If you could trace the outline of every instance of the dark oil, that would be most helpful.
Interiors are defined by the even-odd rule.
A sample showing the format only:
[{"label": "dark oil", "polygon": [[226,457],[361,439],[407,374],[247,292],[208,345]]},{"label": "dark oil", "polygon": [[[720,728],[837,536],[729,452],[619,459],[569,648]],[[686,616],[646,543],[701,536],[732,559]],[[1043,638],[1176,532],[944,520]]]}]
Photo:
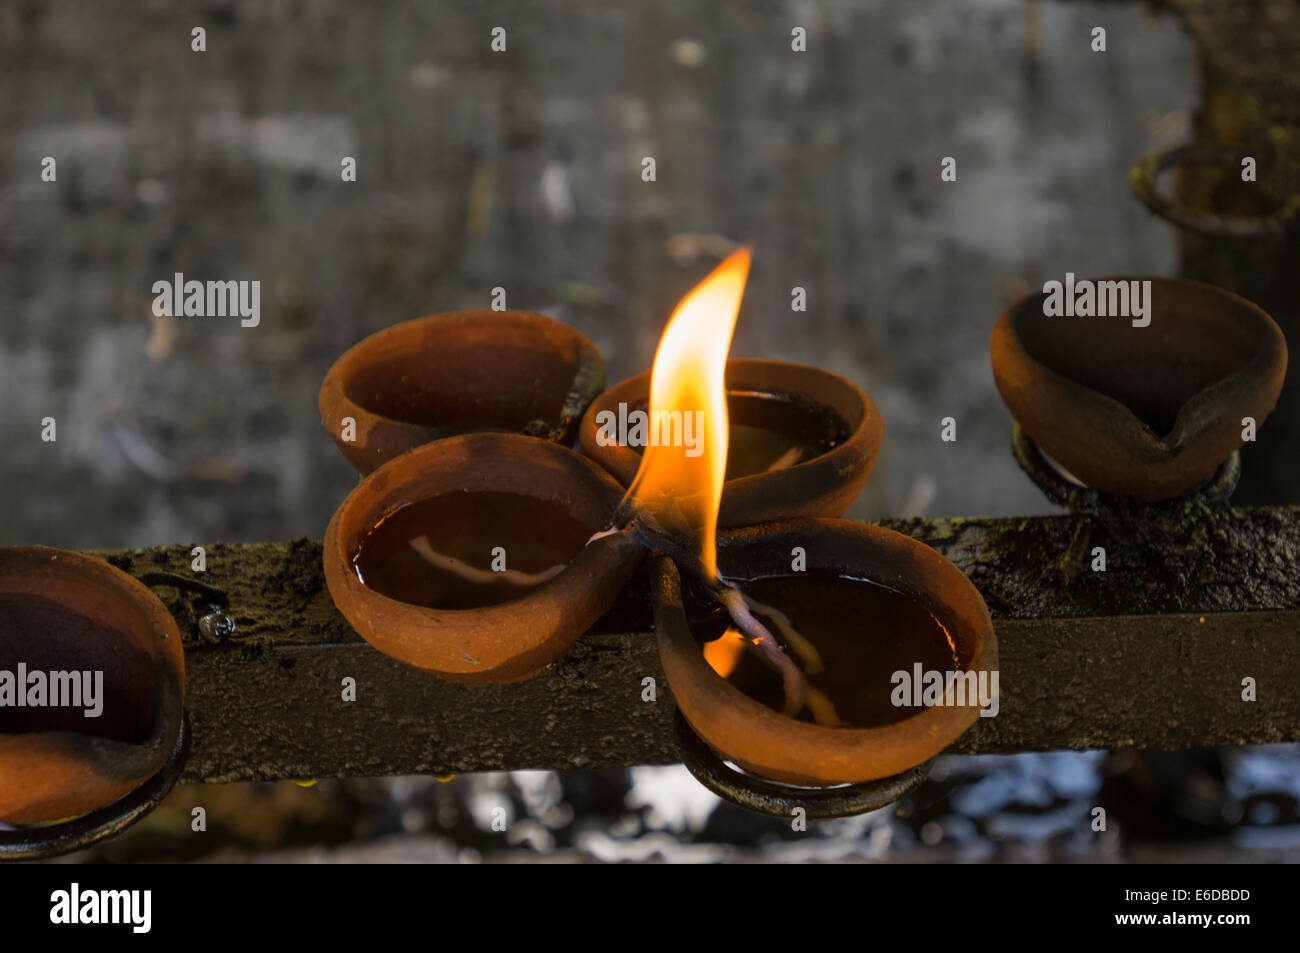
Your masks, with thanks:
[{"label": "dark oil", "polygon": [[[754,612],[804,671],[807,684],[829,702],[838,721],[847,727],[875,727],[895,723],[918,713],[916,707],[892,705],[895,671],[912,672],[919,661],[923,670],[946,672],[961,669],[955,647],[942,623],[921,603],[909,595],[867,580],[810,572],[762,578],[738,584],[748,598],[784,612],[797,632],[814,647],[823,667],[820,672],[810,672],[811,664],[788,641],[772,618],[759,607]],[[705,655],[710,664],[744,693],[779,712],[784,700],[781,675],[723,620],[707,631],[700,626]],[[798,715],[800,721],[818,722],[807,705]]]},{"label": "dark oil", "polygon": [[102,672],[101,713],[96,717],[85,717],[86,707],[53,706],[48,684],[44,707],[0,705],[0,734],[68,731],[135,744],[147,740],[153,731],[157,671],[151,657],[120,630],[40,595],[0,593],[0,669],[17,676],[20,661],[29,673],[43,671],[48,682],[49,672]]},{"label": "dark oil", "polygon": [[[811,460],[829,451],[847,439],[850,434],[848,424],[830,408],[797,395],[752,391],[728,390],[729,446],[725,479],[729,480],[791,466]],[[641,404],[636,409],[646,411],[646,405]]]},{"label": "dark oil", "polygon": [[[527,594],[539,581],[531,584],[512,581],[509,574],[494,572],[494,549],[503,548],[506,569],[535,575],[566,564],[582,549],[592,532],[559,506],[538,498],[508,493],[478,491],[447,494],[409,504],[391,512],[365,536],[353,560],[356,573],[366,586],[390,598],[416,605],[446,609],[472,609],[511,601]],[[429,561],[428,553],[453,558],[476,572],[482,579],[466,579],[462,574]]]},{"label": "dark oil", "polygon": [[830,408],[793,395],[746,391],[732,391],[728,393],[729,443],[726,479],[732,479],[803,463],[827,452],[849,437],[848,425]]}]

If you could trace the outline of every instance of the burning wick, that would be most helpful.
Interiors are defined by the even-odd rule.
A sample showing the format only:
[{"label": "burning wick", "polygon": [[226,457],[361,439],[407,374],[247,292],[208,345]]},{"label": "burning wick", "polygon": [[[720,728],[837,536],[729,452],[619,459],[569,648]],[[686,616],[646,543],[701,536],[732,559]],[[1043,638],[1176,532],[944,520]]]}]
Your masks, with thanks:
[{"label": "burning wick", "polygon": [[760,648],[769,662],[779,670],[783,678],[784,698],[783,714],[793,718],[804,706],[806,685],[804,675],[793,661],[783,650],[772,634],[752,613],[746,598],[740,590],[721,580],[723,588],[715,591],[715,596],[727,610],[730,616],[742,633],[750,637],[751,642]]},{"label": "burning wick", "polygon": [[[593,535],[592,540],[621,532],[634,533],[643,545],[672,559],[681,571],[688,573],[704,585],[714,600],[725,609],[736,627],[782,677],[784,698],[782,713],[793,718],[807,705],[819,724],[841,725],[833,706],[825,694],[807,685],[806,674],[815,674],[823,670],[823,663],[815,647],[795,629],[789,617],[779,610],[750,599],[738,587],[707,567],[698,557],[659,526],[653,516],[625,499],[616,512],[613,527]],[[755,612],[762,613],[774,622],[788,643],[804,662],[803,671],[786,652],[771,631],[755,616]]]},{"label": "burning wick", "polygon": [[771,619],[777,626],[786,641],[802,660],[804,672],[809,675],[817,674],[825,669],[818,652],[813,644],[802,636],[794,627],[793,623],[786,614],[775,608],[746,596],[744,598],[750,611],[761,613]]},{"label": "burning wick", "polygon": [[[714,596],[724,607],[740,632],[749,637],[747,641],[761,650],[766,660],[781,673],[783,679],[784,701],[782,713],[793,718],[806,706],[817,723],[827,727],[839,727],[848,724],[839,718],[835,705],[828,695],[807,683],[806,675],[815,675],[825,669],[816,647],[799,633],[786,613],[746,596],[738,587],[719,576],[720,588],[714,588]],[[755,613],[761,613],[775,623],[788,644],[804,663],[801,671],[766,627],[756,618]]]},{"label": "burning wick", "polygon": [[[649,412],[690,415],[702,422],[695,453],[687,453],[685,447],[661,443],[647,446],[636,474],[608,529],[594,535],[591,541],[619,532],[633,532],[642,544],[671,558],[681,571],[688,572],[706,587],[712,599],[726,610],[739,631],[781,675],[784,695],[783,714],[793,718],[807,705],[818,720],[829,717],[838,723],[828,699],[807,684],[805,674],[755,613],[756,608],[774,622],[811,673],[821,670],[821,661],[812,645],[797,633],[785,615],[750,602],[739,588],[718,575],[716,563],[716,530],[728,456],[729,428],[725,376],[726,361],[750,264],[750,248],[736,250],[679,302],[668,322],[655,355],[650,381]],[[779,469],[795,464],[802,451],[792,447],[769,467]]]}]

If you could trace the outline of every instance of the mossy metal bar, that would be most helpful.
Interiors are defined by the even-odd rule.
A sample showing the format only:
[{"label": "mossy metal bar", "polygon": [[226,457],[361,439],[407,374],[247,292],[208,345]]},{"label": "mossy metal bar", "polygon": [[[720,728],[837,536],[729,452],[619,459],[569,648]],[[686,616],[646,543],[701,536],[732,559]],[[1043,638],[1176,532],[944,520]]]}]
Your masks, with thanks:
[{"label": "mossy metal bar", "polygon": [[[952,750],[980,753],[1123,747],[1166,749],[1300,740],[1300,539],[1300,507],[1196,507],[1176,520],[1107,522],[1090,516],[891,520],[883,523],[933,546],[966,572],[991,607],[1000,648],[1001,700],[997,717],[980,719]],[[390,660],[360,640],[333,606],[322,580],[320,542],[304,539],[286,543],[208,545],[204,582],[225,592],[237,635],[216,645],[201,639],[189,594],[158,588],[185,635],[193,740],[183,780],[212,782],[670,763],[679,760],[673,729],[674,704],[658,661],[646,584],[638,579],[568,656],[530,680],[508,685],[466,685],[443,681]],[[190,576],[190,544],[99,554],[130,573],[169,572]],[[1256,701],[1243,699],[1244,679],[1254,679]],[[345,678],[355,679],[355,701],[344,701]],[[1105,550],[1106,570],[1095,570],[1097,548]]]}]

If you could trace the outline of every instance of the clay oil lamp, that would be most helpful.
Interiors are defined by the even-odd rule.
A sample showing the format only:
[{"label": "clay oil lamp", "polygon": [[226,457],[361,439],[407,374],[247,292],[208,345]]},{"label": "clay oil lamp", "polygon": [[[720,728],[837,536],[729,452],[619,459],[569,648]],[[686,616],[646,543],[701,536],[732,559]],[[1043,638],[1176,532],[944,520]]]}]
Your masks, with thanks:
[{"label": "clay oil lamp", "polygon": [[[980,716],[980,683],[996,705],[996,642],[982,598],[957,568],[924,545],[889,530],[830,519],[789,519],[716,535],[728,461],[728,389],[736,379],[724,379],[725,361],[748,269],[748,248],[732,256],[684,299],[671,318],[653,363],[650,410],[700,413],[702,454],[688,446],[663,443],[647,446],[609,532],[635,536],[657,553],[651,569],[660,656],[681,717],[683,757],[695,775],[716,791],[751,808],[787,813],[792,803],[815,816],[833,816],[882,806],[925,777],[926,763]],[[915,691],[899,687],[915,677]]]},{"label": "clay oil lamp", "polygon": [[1150,282],[1146,316],[1139,322],[1122,316],[1082,317],[1043,313],[1047,294],[1032,295],[1007,310],[996,324],[990,341],[996,387],[1028,441],[1018,436],[1017,456],[1033,476],[1039,453],[1055,473],[1035,480],[1046,489],[1064,479],[1098,494],[1152,502],[1204,491],[1211,485],[1236,483],[1230,476],[1249,421],[1258,429],[1275,405],[1286,374],[1287,352],[1284,337],[1272,319],[1252,303],[1221,289],[1189,280],[1157,278],[1114,278],[1090,282],[1098,290],[1107,282]]},{"label": "clay oil lamp", "polygon": [[406,664],[454,681],[507,682],[527,678],[563,655],[612,603],[645,554],[640,544],[626,536],[592,537],[607,526],[623,491],[608,474],[581,456],[554,443],[523,435],[489,433],[454,436],[421,446],[381,466],[362,481],[335,514],[324,536],[324,567],[327,584],[337,607],[361,636],[380,651]]},{"label": "clay oil lamp", "polygon": [[[857,497],[868,476],[880,446],[884,424],[875,405],[863,391],[844,378],[816,367],[772,360],[734,359],[726,363],[725,382],[730,434],[719,526],[738,527],[785,517],[842,515]],[[665,426],[650,415],[651,374],[647,372],[619,383],[595,399],[581,422],[580,449],[629,486],[641,466],[646,445],[659,439],[677,423],[675,417]],[[685,431],[698,439],[698,429]]]},{"label": "clay oil lamp", "polygon": [[471,310],[430,316],[401,323],[365,338],[342,355],[326,374],[318,398],[322,424],[343,453],[363,476],[401,453],[443,437],[472,432],[522,433],[564,444],[572,443],[585,408],[604,385],[604,364],[594,345],[576,330],[542,315],[520,311]]},{"label": "clay oil lamp", "polygon": [[[697,778],[737,803],[773,812],[797,803],[815,817],[853,813],[886,804],[923,779],[930,759],[963,732],[996,697],[996,645],[986,607],[958,569],[922,544],[887,530],[810,516],[841,513],[858,493],[878,450],[883,425],[871,399],[840,377],[780,362],[726,362],[751,257],[747,248],[732,255],[682,300],[669,320],[648,378],[616,387],[583,421],[583,447],[606,468],[553,442],[517,434],[487,433],[452,435],[406,452],[371,472],[336,511],[325,536],[325,577],[336,606],[367,642],[408,665],[454,680],[507,682],[527,678],[560,657],[610,605],[650,551],[659,649],[678,709],[682,755]],[[594,435],[605,409],[628,417],[629,408],[670,424],[644,444],[621,438],[602,455]],[[724,516],[741,529],[717,536]],[[915,690],[901,691],[898,677],[916,680]]]},{"label": "clay oil lamp", "polygon": [[34,546],[0,549],[0,822],[37,827],[0,834],[0,857],[37,856],[31,845],[41,840],[41,825],[76,826],[83,845],[111,833],[144,808],[139,792],[148,790],[150,805],[161,799],[178,777],[184,737],[184,661],[178,625],[159,599],[143,584],[101,560],[73,552]]},{"label": "clay oil lamp", "polygon": [[[755,789],[781,792],[776,805],[803,804],[814,816],[835,816],[839,805],[853,805],[852,813],[890,803],[926,775],[929,760],[960,737],[980,715],[981,705],[997,713],[997,648],[989,614],[978,592],[955,566],[924,544],[884,528],[839,520],[805,519],[772,523],[718,536],[718,575],[724,581],[710,591],[731,610],[712,620],[691,619],[690,604],[711,590],[697,586],[698,568],[682,581],[682,559],[659,558],[652,566],[660,655],[676,701],[690,728],[713,750],[749,776],[748,784],[707,761],[687,761],[696,776],[721,795]],[[953,693],[939,704],[915,704],[927,685]],[[790,555],[797,547],[808,554],[806,567],[792,572]]]}]

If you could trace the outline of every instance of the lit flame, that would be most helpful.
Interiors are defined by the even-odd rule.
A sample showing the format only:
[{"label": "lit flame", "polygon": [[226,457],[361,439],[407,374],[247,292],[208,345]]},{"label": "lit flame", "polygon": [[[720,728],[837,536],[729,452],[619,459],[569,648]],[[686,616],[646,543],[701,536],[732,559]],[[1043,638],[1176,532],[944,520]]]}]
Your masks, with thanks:
[{"label": "lit flame", "polygon": [[702,649],[705,660],[719,676],[726,678],[733,672],[750,642],[736,629],[730,626],[721,636],[704,644]]},{"label": "lit flame", "polygon": [[650,441],[627,497],[678,537],[695,540],[698,556],[711,577],[716,577],[715,536],[728,450],[728,419],[724,378],[726,361],[752,254],[747,245],[729,256],[679,303],[668,322],[652,366],[649,412],[651,421],[678,428],[699,424],[697,456],[691,456],[685,439]]}]

